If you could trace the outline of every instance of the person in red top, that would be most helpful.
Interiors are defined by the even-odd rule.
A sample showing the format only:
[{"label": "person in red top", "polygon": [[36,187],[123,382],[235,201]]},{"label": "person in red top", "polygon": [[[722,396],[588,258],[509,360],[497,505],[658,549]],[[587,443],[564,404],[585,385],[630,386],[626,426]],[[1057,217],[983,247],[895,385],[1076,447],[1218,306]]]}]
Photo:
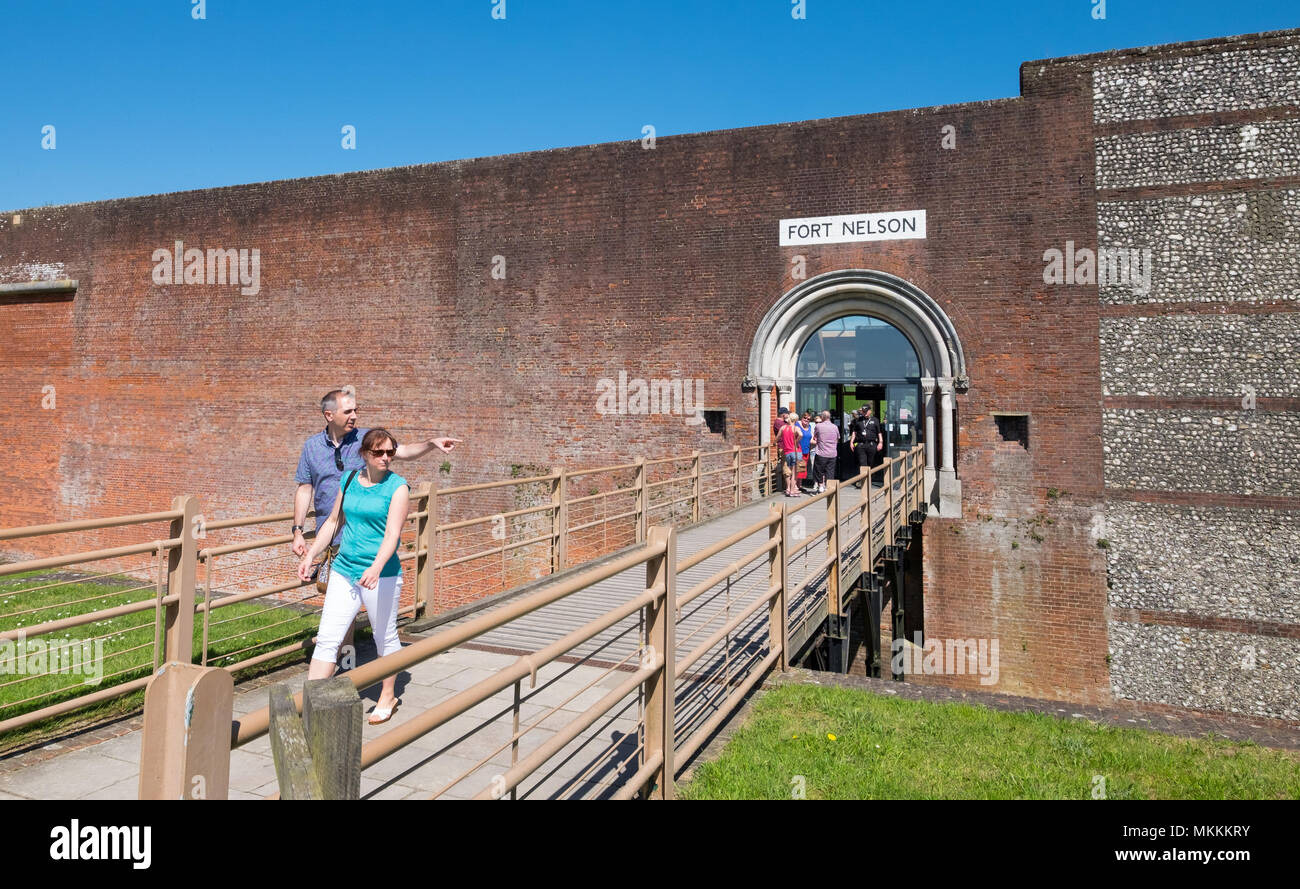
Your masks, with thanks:
[{"label": "person in red top", "polygon": [[[782,431],[786,424],[786,419],[789,412],[788,408],[782,407],[777,411],[778,415],[773,422],[771,441],[771,445],[774,450],[774,456],[777,463],[784,467],[784,454],[781,448],[780,440]],[[775,485],[775,478],[772,478],[773,488]]]},{"label": "person in red top", "polygon": [[796,480],[796,470],[801,451],[802,430],[798,427],[797,423],[788,422],[781,430],[779,441],[782,456],[782,466],[786,487],[785,496],[796,497],[800,496]]}]

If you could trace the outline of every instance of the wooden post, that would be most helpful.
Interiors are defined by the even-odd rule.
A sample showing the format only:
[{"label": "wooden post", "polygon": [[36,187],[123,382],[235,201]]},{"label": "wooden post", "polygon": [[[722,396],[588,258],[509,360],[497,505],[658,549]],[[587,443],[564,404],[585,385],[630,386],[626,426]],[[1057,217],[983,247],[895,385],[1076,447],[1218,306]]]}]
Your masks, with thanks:
[{"label": "wooden post", "polygon": [[692,500],[692,523],[699,522],[701,514],[702,480],[700,472],[701,466],[700,451],[694,450],[692,456],[693,495]]},{"label": "wooden post", "polygon": [[773,503],[769,512],[772,522],[769,526],[769,542],[775,538],[779,543],[769,553],[769,586],[780,584],[780,593],[769,605],[769,636],[772,646],[780,646],[779,669],[783,671],[789,670],[788,631],[788,609],[786,503]]},{"label": "wooden post", "polygon": [[307,681],[304,686],[302,719],[298,717],[290,688],[284,683],[269,690],[270,731],[273,756],[282,799],[360,799],[360,785],[362,736],[362,705],[357,691],[347,676]]},{"label": "wooden post", "polygon": [[230,673],[223,669],[169,661],[148,681],[145,694],[138,799],[226,799],[228,795],[231,725],[233,710],[233,681]]},{"label": "wooden post", "polygon": [[182,510],[182,516],[171,521],[169,537],[181,539],[180,546],[170,548],[168,555],[168,596],[176,595],[180,600],[165,606],[165,637],[163,662],[172,661],[188,664],[193,660],[193,629],[197,567],[198,539],[201,532],[202,517],[198,513],[198,499],[191,495],[180,495],[173,500],[173,509]]},{"label": "wooden post", "polygon": [[269,693],[269,733],[273,758],[282,800],[324,800],[324,794],[312,763],[311,751],[290,690],[286,684],[271,686]]},{"label": "wooden post", "polygon": [[362,704],[358,693],[348,676],[338,676],[332,678],[305,682],[302,721],[316,775],[326,799],[360,799],[362,732]]},{"label": "wooden post", "polygon": [[434,566],[436,565],[437,483],[436,479],[420,487],[417,497],[423,497],[425,517],[417,521],[416,546],[417,553],[416,564],[415,603],[417,616],[433,612],[434,592]]},{"label": "wooden post", "polygon": [[646,540],[648,524],[648,502],[646,484],[646,470],[644,457],[636,457],[635,477],[637,521],[636,530],[636,542],[640,543]]},{"label": "wooden post", "polygon": [[894,681],[905,681],[905,676],[901,659],[895,659],[892,654],[903,650],[905,643],[905,610],[904,599],[906,591],[906,548],[900,553],[895,568],[894,594],[892,598],[891,649],[891,676]]},{"label": "wooden post", "polygon": [[742,500],[741,490],[742,486],[741,454],[741,450],[739,446],[733,446],[733,461],[735,492],[734,503],[734,508],[739,508]]},{"label": "wooden post", "polygon": [[663,597],[647,607],[646,622],[648,646],[643,655],[643,665],[647,663],[644,654],[650,654],[650,662],[661,655],[664,663],[654,675],[646,680],[645,739],[644,755],[648,758],[656,754],[662,755],[662,764],[651,779],[650,797],[657,799],[671,799],[675,797],[674,774],[675,723],[676,599],[675,588],[676,566],[676,532],[671,526],[655,526],[649,530],[648,542],[652,544],[663,542],[666,546],[664,553],[647,561],[646,574],[646,588],[659,584],[666,586]]},{"label": "wooden post", "polygon": [[552,468],[553,479],[552,487],[553,541],[552,573],[557,573],[565,568],[568,562],[567,549],[567,473],[563,468],[557,469]]}]

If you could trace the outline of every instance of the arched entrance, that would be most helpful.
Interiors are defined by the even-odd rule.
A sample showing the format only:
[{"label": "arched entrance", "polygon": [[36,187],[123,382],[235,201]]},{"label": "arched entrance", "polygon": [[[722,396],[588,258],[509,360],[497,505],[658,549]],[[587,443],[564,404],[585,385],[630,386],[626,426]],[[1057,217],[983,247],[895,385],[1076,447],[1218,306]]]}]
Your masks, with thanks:
[{"label": "arched entrance", "polygon": [[[858,407],[870,406],[883,425],[889,457],[924,440],[921,404],[920,369],[915,350],[907,339],[893,326],[879,319],[862,315],[846,315],[827,323],[812,334],[801,349],[796,366],[794,399],[800,410],[829,410],[834,423],[847,431],[847,421]],[[841,472],[856,473],[857,458],[846,459],[850,453],[846,447],[840,457]]]},{"label": "arched entrance", "polygon": [[[923,407],[927,489],[931,503],[942,517],[960,516],[960,485],[954,467],[955,417],[954,390],[968,387],[965,358],[955,327],[935,301],[923,291],[899,277],[873,270],[842,270],[814,277],[785,293],[761,320],[751,350],[747,375],[765,392],[777,388],[779,404],[789,404],[794,397],[799,355],[810,338],[827,323],[848,316],[865,316],[887,322],[912,344],[918,364]],[[770,439],[772,417],[769,399],[761,398],[760,433],[764,442]]]}]

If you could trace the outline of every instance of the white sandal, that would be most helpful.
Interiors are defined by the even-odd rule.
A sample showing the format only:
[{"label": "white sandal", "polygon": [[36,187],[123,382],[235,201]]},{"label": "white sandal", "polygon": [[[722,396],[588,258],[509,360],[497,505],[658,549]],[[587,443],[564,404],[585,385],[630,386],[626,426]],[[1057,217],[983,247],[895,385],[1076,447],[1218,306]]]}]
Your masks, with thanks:
[{"label": "white sandal", "polygon": [[381,708],[377,707],[372,711],[368,720],[368,724],[373,725],[379,725],[385,723],[390,719],[400,703],[400,699],[395,699],[392,705],[386,708]]}]

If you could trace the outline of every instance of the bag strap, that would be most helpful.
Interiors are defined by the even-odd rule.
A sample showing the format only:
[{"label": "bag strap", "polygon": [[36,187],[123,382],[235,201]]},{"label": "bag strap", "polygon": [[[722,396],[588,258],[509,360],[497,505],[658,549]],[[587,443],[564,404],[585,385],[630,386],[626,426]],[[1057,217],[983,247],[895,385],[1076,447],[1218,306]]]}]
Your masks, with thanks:
[{"label": "bag strap", "polygon": [[343,502],[345,499],[347,489],[359,471],[354,469],[349,475],[342,489],[340,500],[339,525],[341,527],[345,520],[345,515],[343,511]]}]

